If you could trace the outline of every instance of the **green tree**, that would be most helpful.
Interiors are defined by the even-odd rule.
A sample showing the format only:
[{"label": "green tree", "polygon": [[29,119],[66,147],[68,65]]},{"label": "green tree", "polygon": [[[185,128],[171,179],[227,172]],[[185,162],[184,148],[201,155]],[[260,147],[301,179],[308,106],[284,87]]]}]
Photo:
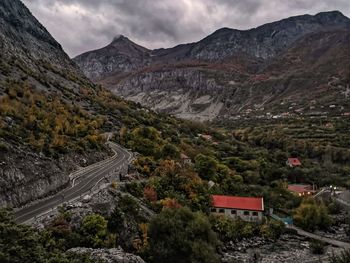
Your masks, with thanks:
[{"label": "green tree", "polygon": [[215,233],[212,231],[210,223],[204,214],[198,212],[194,213],[187,208],[181,208],[177,209],[164,209],[161,213],[154,217],[150,223],[149,230],[149,251],[152,256],[152,262],[185,263],[193,263],[197,262],[206,263],[219,261],[216,251],[216,247],[218,243]]},{"label": "green tree", "polygon": [[107,235],[107,221],[100,215],[94,214],[86,216],[83,220],[82,225],[80,230],[82,235],[83,236],[84,236],[86,246],[97,247],[103,247],[105,243]]},{"label": "green tree", "polygon": [[327,229],[331,223],[331,219],[328,214],[327,209],[323,203],[318,204],[314,199],[305,199],[298,208],[295,209],[293,217],[295,224],[308,231],[313,231],[317,229]]},{"label": "green tree", "polygon": [[23,263],[27,262],[40,263],[76,263],[85,262],[85,263],[100,262],[101,261],[92,260],[86,255],[65,254],[57,244],[57,240],[54,239],[49,231],[37,231],[28,226],[16,224],[12,215],[8,210],[0,209],[0,263]]},{"label": "green tree", "polygon": [[172,144],[169,143],[165,145],[164,146],[162,149],[162,157],[165,158],[176,159],[180,157],[180,153],[177,147]]},{"label": "green tree", "polygon": [[202,154],[198,154],[195,158],[195,169],[198,173],[201,178],[205,180],[212,180],[214,177],[215,176],[218,164],[218,162],[213,158],[209,156],[206,156]]}]

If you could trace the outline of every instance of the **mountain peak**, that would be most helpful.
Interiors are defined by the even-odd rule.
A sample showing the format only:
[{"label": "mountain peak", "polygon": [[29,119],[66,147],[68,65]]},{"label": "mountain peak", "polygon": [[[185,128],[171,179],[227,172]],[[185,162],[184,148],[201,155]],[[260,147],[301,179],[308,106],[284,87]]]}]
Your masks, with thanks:
[{"label": "mountain peak", "polygon": [[327,11],[318,13],[314,16],[332,16],[343,17],[347,18],[343,13],[338,10],[333,10],[331,11]]},{"label": "mountain peak", "polygon": [[127,37],[121,34],[118,34],[114,36],[112,43],[122,41],[129,41],[131,42]]},{"label": "mountain peak", "polygon": [[316,18],[323,22],[328,22],[337,23],[341,22],[350,23],[350,19],[344,15],[344,14],[337,10],[333,11],[321,12],[315,15]]}]

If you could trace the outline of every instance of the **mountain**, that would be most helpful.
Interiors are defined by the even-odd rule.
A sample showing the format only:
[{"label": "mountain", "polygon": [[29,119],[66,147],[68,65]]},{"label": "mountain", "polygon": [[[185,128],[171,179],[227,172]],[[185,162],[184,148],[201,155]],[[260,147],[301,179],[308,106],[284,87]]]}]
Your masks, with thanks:
[{"label": "mountain", "polygon": [[[91,79],[106,86],[114,93],[128,99],[160,111],[170,113],[182,118],[206,120],[247,116],[260,116],[270,113],[278,115],[299,113],[310,114],[328,112],[339,114],[349,109],[348,95],[350,91],[347,85],[349,78],[349,48],[347,44],[350,28],[350,19],[337,11],[318,13],[314,16],[308,15],[296,16],[248,30],[239,30],[222,28],[198,42],[176,46],[175,48],[151,50],[141,49],[144,53],[135,52],[123,53],[126,49],[115,46],[115,51],[111,45],[105,48],[102,57],[100,51],[91,51],[73,59]],[[130,49],[137,45],[128,41]],[[329,111],[329,106],[335,104],[336,108]],[[314,105],[309,104],[311,97]],[[309,91],[305,97],[305,90]]]},{"label": "mountain", "polygon": [[[61,46],[48,32],[19,0],[2,0],[0,4],[0,45],[1,49],[0,58],[0,206],[17,206],[46,195],[67,185],[69,181],[68,173],[79,166],[88,164],[105,157],[109,154],[100,143],[102,139],[99,134],[107,123],[98,113],[99,109],[93,105],[93,97],[81,96],[81,92],[97,93],[98,91],[63,50]],[[88,126],[96,123],[94,127]]]},{"label": "mountain", "polygon": [[[0,168],[0,207],[8,206],[16,207],[45,196],[67,186],[69,182],[69,173],[78,168],[105,158],[111,154],[104,144],[107,134],[118,134],[121,127],[137,126],[146,121],[149,125],[153,119],[162,120],[160,116],[155,117],[154,113],[144,111],[134,103],[127,102],[115,96],[105,89],[92,83],[81,71],[63,50],[61,46],[35,18],[20,0],[1,0],[0,5]],[[131,51],[140,54],[147,51],[136,46],[129,48],[128,40],[123,37],[118,37],[111,45],[119,49],[121,53],[130,54]]]},{"label": "mountain", "polygon": [[25,65],[29,65],[33,64],[33,60],[45,60],[50,61],[57,66],[61,68],[66,68],[75,72],[76,73],[80,72],[75,66],[74,64],[64,52],[60,44],[56,42],[54,38],[49,33],[32,15],[28,9],[19,1],[13,1],[3,0],[0,5],[0,22],[1,28],[0,35],[1,53],[2,59],[10,60],[11,56],[15,55],[17,59],[21,59]]},{"label": "mountain", "polygon": [[108,75],[112,73],[118,73],[129,72],[136,69],[141,65],[144,65],[150,58],[150,50],[140,46],[131,41],[125,36],[120,35],[115,37],[111,43],[107,46],[101,49],[92,52],[88,52],[81,55],[75,58],[76,63],[78,63],[87,76],[92,79],[97,79]]}]

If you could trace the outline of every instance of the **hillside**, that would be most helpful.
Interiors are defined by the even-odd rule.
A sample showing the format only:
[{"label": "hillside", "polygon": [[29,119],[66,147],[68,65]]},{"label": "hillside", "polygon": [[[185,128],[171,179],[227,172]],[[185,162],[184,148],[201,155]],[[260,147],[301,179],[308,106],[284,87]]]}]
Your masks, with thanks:
[{"label": "hillside", "polygon": [[118,98],[105,89],[92,83],[69,58],[62,48],[19,0],[6,0],[0,2],[0,45],[1,49],[0,58],[0,206],[19,206],[55,191],[64,187],[69,183],[69,173],[78,168],[105,158],[111,154],[104,144],[105,140],[105,133],[119,134],[120,127],[136,127],[140,125],[150,125],[155,119],[162,120],[162,117],[143,110],[135,104],[124,101]]},{"label": "hillside", "polygon": [[[170,113],[182,118],[190,119],[211,120],[218,118],[239,118],[245,116],[266,116],[266,112],[278,115],[283,113],[294,114],[340,114],[349,111],[347,85],[349,81],[349,51],[347,43],[350,27],[350,19],[337,11],[318,13],[314,16],[308,15],[293,17],[244,31],[226,28],[220,29],[199,42],[177,46],[169,49],[161,49],[150,51],[143,48],[142,56],[133,52],[127,54],[112,49],[112,44],[101,50],[88,52],[73,59],[91,79],[108,87],[113,93],[159,111]],[[317,106],[310,108],[302,99],[305,89],[311,96],[304,99],[317,98]],[[337,107],[330,111],[328,107],[334,103]],[[129,41],[130,47],[137,45]],[[131,56],[138,62],[132,63]],[[312,59],[308,52],[314,55]],[[338,55],[332,56],[332,52]]]}]

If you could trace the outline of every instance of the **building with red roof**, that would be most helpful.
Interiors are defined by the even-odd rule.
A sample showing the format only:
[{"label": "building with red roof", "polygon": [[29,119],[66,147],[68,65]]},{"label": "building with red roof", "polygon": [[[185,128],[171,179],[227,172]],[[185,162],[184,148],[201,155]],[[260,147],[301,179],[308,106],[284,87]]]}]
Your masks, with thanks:
[{"label": "building with red roof", "polygon": [[286,166],[287,165],[290,167],[294,167],[301,166],[301,163],[299,159],[297,158],[288,158],[286,162]]},{"label": "building with red roof", "polygon": [[293,184],[289,185],[288,186],[288,190],[295,194],[299,196],[309,196],[315,193],[315,191],[311,185]]},{"label": "building with red roof", "polygon": [[236,218],[238,217],[245,221],[252,222],[261,222],[263,218],[264,202],[262,197],[242,197],[219,195],[212,195],[212,199],[211,212],[218,214],[223,214],[232,218]]}]

